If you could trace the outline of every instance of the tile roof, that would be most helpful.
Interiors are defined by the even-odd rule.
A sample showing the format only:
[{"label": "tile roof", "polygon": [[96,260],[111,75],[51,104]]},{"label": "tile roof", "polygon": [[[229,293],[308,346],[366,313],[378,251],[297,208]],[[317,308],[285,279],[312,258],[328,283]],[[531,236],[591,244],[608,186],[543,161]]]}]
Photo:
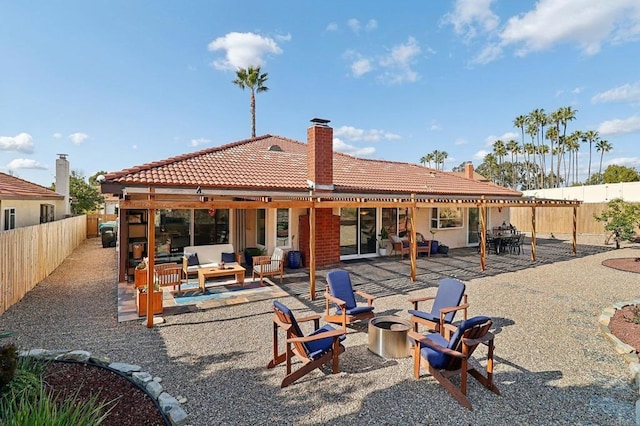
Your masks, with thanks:
[{"label": "tile roof", "polygon": [[63,199],[64,196],[44,187],[24,180],[4,173],[0,172],[0,199],[40,199],[44,198],[51,199]]},{"label": "tile roof", "polygon": [[[307,144],[278,136],[267,135],[162,160],[107,174],[106,181],[131,186],[182,186],[227,189],[253,189],[307,191]],[[333,179],[336,192],[408,193],[446,195],[491,195],[511,197],[521,196],[520,192],[489,183],[474,181],[443,171],[439,171],[416,164],[358,158],[345,154],[333,152]],[[275,145],[279,146],[281,151],[268,149]]]}]

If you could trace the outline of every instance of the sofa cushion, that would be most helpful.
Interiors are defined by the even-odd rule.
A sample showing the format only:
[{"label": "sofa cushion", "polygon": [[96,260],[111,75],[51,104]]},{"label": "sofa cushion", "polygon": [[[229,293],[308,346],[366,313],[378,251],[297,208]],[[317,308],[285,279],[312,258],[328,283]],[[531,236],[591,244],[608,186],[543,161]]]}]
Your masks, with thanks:
[{"label": "sofa cushion", "polygon": [[222,258],[222,253],[233,253],[234,251],[233,244],[219,244],[196,246],[187,246],[183,249],[185,253],[197,253],[199,260],[200,264],[211,263],[220,263]]},{"label": "sofa cushion", "polygon": [[184,254],[187,259],[188,265],[189,266],[196,266],[200,264],[199,260],[198,255],[197,253],[191,253],[185,252]]},{"label": "sofa cushion", "polygon": [[236,258],[235,253],[231,253],[223,252],[221,256],[221,261],[225,263],[229,263],[237,261],[236,260]]}]

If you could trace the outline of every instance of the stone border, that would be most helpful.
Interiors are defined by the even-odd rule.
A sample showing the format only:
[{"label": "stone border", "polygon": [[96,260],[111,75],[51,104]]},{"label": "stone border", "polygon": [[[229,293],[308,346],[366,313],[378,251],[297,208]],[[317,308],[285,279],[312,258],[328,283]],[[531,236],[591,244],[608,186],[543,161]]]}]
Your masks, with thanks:
[{"label": "stone border", "polygon": [[32,357],[36,359],[62,361],[72,361],[85,363],[110,368],[140,387],[156,402],[172,426],[182,426],[186,424],[188,415],[180,405],[186,402],[186,398],[181,396],[175,397],[163,390],[160,377],[153,377],[150,373],[142,371],[142,367],[131,364],[112,362],[106,357],[93,356],[90,352],[82,350],[75,350],[71,351],[65,350],[32,349],[27,351],[20,351],[18,356],[25,357]]},{"label": "stone border", "polygon": [[[599,325],[600,329],[608,340],[613,343],[615,352],[621,355],[628,362],[631,376],[631,382],[635,384],[638,391],[638,395],[640,395],[640,359],[636,352],[635,348],[623,342],[610,332],[609,325],[610,320],[617,310],[630,305],[640,305],[640,299],[636,300],[616,303],[612,306],[603,310],[599,320]],[[635,423],[640,426],[640,398],[636,401],[635,408]]]}]

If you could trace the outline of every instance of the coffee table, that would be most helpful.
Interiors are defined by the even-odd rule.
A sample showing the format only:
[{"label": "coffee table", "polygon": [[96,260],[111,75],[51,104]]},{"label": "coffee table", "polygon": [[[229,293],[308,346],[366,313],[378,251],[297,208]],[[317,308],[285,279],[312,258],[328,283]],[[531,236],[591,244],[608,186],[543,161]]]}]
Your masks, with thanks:
[{"label": "coffee table", "polygon": [[206,278],[226,276],[235,275],[236,281],[244,287],[245,272],[245,268],[239,265],[228,265],[223,268],[218,266],[217,267],[203,268],[198,268],[198,277],[199,287],[203,292],[205,289],[205,284]]},{"label": "coffee table", "polygon": [[380,316],[370,320],[368,327],[368,349],[372,352],[385,358],[403,358],[411,355],[411,346],[408,337],[408,333],[411,328],[411,323],[408,321],[395,316]]}]

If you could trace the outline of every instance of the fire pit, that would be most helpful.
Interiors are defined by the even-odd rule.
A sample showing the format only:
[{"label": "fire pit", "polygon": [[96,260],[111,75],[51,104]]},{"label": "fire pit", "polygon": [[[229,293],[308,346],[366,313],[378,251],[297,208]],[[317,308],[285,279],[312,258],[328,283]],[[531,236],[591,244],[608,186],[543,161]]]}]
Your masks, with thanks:
[{"label": "fire pit", "polygon": [[411,347],[407,335],[412,326],[410,322],[394,316],[381,316],[370,320],[368,327],[368,349],[372,352],[385,358],[403,358],[409,356]]}]

